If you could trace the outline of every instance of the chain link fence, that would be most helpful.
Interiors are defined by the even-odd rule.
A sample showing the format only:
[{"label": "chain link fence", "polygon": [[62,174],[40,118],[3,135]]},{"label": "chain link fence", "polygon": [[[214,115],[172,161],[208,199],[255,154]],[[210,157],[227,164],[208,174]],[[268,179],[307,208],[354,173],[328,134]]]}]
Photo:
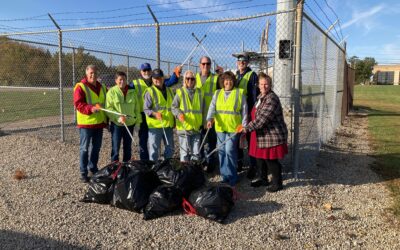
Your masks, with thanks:
[{"label": "chain link fence", "polygon": [[[29,132],[51,139],[58,139],[79,144],[78,133],[75,127],[74,110],[72,97],[74,84],[82,79],[88,64],[96,64],[99,70],[100,81],[108,86],[114,85],[114,73],[119,70],[127,72],[129,82],[139,76],[139,66],[146,61],[155,69],[158,65],[168,75],[172,74],[175,66],[183,65],[183,72],[190,69],[198,73],[200,56],[209,56],[213,61],[212,69],[218,66],[236,73],[237,66],[234,54],[245,51],[250,53],[250,67],[257,73],[261,71],[268,73],[273,79],[273,88],[280,98],[285,112],[285,119],[290,132],[289,147],[291,155],[298,149],[301,168],[305,169],[318,151],[322,143],[330,139],[340,123],[344,74],[345,54],[306,14],[303,19],[302,48],[300,96],[299,103],[293,97],[295,37],[295,9],[280,11],[237,18],[170,23],[163,23],[75,29],[0,35],[0,119],[0,128],[4,133]],[[299,125],[295,122],[293,109],[299,109]],[[295,125],[299,128],[299,138],[296,142],[293,136]],[[287,157],[285,165],[293,164],[293,157]],[[182,85],[180,80],[176,86]]]}]

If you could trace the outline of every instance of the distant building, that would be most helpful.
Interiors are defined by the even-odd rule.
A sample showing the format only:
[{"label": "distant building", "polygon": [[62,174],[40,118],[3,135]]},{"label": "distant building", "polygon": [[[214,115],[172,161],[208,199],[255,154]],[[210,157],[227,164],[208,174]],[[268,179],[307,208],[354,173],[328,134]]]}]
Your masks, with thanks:
[{"label": "distant building", "polygon": [[399,85],[400,81],[400,64],[396,64],[398,65],[375,65],[372,72],[373,74],[373,81],[375,84],[382,85]]}]

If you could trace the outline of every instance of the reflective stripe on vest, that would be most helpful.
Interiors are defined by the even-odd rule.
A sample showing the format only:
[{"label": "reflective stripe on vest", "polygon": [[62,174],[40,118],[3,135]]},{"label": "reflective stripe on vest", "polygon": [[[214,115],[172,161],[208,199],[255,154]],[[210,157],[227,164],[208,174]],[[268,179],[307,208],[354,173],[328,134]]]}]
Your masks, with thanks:
[{"label": "reflective stripe on vest", "polygon": [[[98,103],[103,107],[105,106],[106,98],[106,88],[102,83],[100,92],[98,96],[95,92],[91,90],[88,86],[80,82],[75,85],[74,91],[78,86],[84,91],[85,95],[86,103],[90,105],[94,105]],[[103,111],[99,111],[99,112],[88,115],[82,113],[77,110],[77,124],[80,125],[94,125],[104,123],[106,122],[106,116]]]},{"label": "reflective stripe on vest", "polygon": [[192,103],[190,100],[189,95],[186,88],[181,88],[177,90],[177,94],[180,99],[180,110],[182,110],[185,116],[185,120],[183,125],[178,119],[177,122],[177,130],[192,130],[199,131],[203,121],[202,111],[203,105],[203,94],[201,89],[196,88],[193,98]]},{"label": "reflective stripe on vest", "polygon": [[140,112],[143,112],[143,110],[144,96],[146,92],[149,87],[147,85],[144,81],[143,79],[135,79],[137,80],[133,80],[133,84],[136,91],[137,89],[137,94],[140,108]]},{"label": "reflective stripe on vest", "polygon": [[240,81],[238,87],[239,88],[243,89],[244,92],[243,93],[246,97],[247,95],[247,86],[250,78],[253,72],[254,71],[250,71],[246,73]]},{"label": "reflective stripe on vest", "polygon": [[173,94],[172,90],[168,87],[166,87],[167,95],[167,99],[165,99],[162,93],[157,87],[153,86],[148,88],[148,90],[152,98],[155,112],[160,112],[162,115],[162,122],[161,122],[155,118],[146,115],[146,121],[149,128],[162,128],[164,125],[164,128],[170,128],[174,127],[174,117],[171,111],[171,109],[173,98]]},{"label": "reflective stripe on vest", "polygon": [[242,120],[241,109],[242,102],[243,90],[238,88],[234,88],[225,102],[225,90],[217,90],[216,94],[217,98],[216,102],[215,123],[215,128],[216,132],[224,132],[235,133],[237,126],[241,124]]}]

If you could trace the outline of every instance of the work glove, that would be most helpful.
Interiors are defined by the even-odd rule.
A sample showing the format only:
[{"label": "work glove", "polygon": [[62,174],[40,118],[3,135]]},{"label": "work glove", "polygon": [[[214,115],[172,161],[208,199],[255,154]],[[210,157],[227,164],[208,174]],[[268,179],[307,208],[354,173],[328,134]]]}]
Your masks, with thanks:
[{"label": "work glove", "polygon": [[236,133],[241,133],[243,130],[243,126],[240,124],[236,129]]},{"label": "work glove", "polygon": [[175,67],[174,71],[175,75],[179,78],[182,70],[182,67],[180,66],[176,66],[178,67]]},{"label": "work glove", "polygon": [[153,115],[157,120],[162,120],[162,114],[159,112],[154,112]]},{"label": "work glove", "polygon": [[91,108],[91,112],[94,113],[96,113],[100,110],[97,104],[96,106],[92,106]]},{"label": "work glove", "polygon": [[185,120],[184,114],[180,114],[178,117],[178,119],[182,124]]},{"label": "work glove", "polygon": [[122,124],[125,124],[126,120],[126,117],[125,116],[121,116],[118,118],[118,122]]}]

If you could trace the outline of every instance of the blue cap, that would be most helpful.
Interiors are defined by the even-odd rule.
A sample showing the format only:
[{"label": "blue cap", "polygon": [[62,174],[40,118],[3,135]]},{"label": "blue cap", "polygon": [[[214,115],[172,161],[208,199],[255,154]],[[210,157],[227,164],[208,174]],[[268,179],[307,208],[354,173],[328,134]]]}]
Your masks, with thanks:
[{"label": "blue cap", "polygon": [[139,68],[143,71],[147,70],[151,70],[151,65],[148,63],[144,63],[140,65],[142,66]]}]

